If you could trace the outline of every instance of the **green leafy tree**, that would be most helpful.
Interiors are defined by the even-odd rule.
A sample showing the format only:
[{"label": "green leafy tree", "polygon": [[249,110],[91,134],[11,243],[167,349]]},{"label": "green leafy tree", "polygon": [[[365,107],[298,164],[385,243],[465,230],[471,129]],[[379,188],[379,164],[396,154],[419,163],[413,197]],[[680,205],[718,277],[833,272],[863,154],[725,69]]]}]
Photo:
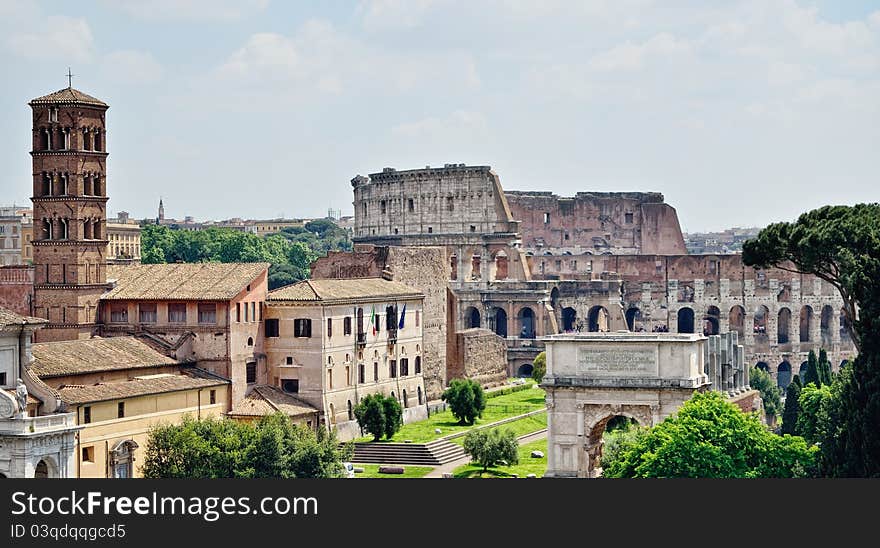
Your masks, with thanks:
[{"label": "green leafy tree", "polygon": [[163,248],[159,247],[154,247],[146,249],[142,254],[141,257],[141,262],[144,264],[162,264],[167,262],[165,259]]},{"label": "green leafy tree", "polygon": [[268,276],[268,289],[271,290],[304,280],[309,278],[308,271],[305,272],[301,269],[289,264],[272,264],[269,269]]},{"label": "green leafy tree", "polygon": [[353,411],[356,419],[361,429],[374,437],[374,441],[379,441],[384,435],[388,440],[402,427],[402,409],[398,401],[394,398],[377,393],[366,396],[356,405]]},{"label": "green leafy tree", "polygon": [[766,429],[755,414],[745,414],[718,392],[695,393],[677,412],[649,430],[630,445],[615,459],[609,459],[603,471],[604,477],[687,477],[742,478],[807,476],[815,473],[816,447],[809,447],[802,438],[795,436],[778,436]]},{"label": "green leafy tree", "polygon": [[840,477],[880,477],[880,348],[880,263],[880,203],[870,203],[851,206],[826,206],[803,214],[793,223],[774,223],[763,229],[755,239],[745,242],[743,248],[743,263],[759,268],[777,268],[799,273],[813,274],[837,288],[841,294],[847,329],[859,353],[846,373],[839,375],[840,384],[833,388],[829,412],[830,421],[821,444],[823,473]]},{"label": "green leafy tree", "polygon": [[399,401],[395,398],[389,396],[384,398],[383,405],[385,417],[385,435],[387,439],[392,438],[397,431],[399,431],[403,424],[403,415],[402,408]]},{"label": "green leafy tree", "polygon": [[808,364],[803,376],[802,381],[803,385],[807,386],[811,384],[815,386],[821,386],[821,383],[819,373],[818,359],[814,351],[810,350],[808,357]]},{"label": "green leafy tree", "polygon": [[470,456],[472,460],[482,466],[481,476],[491,467],[495,467],[503,463],[508,466],[518,464],[518,453],[519,445],[514,432],[510,429],[494,428],[487,431],[485,429],[471,430],[466,434],[463,446],[465,453]]},{"label": "green leafy tree", "polygon": [[308,428],[293,424],[286,415],[278,413],[262,418],[254,424],[243,423],[228,419],[195,419],[186,416],[181,424],[167,424],[154,426],[149,433],[142,471],[146,478],[317,478],[344,477],[342,462],[351,458],[353,450],[351,444],[340,444],[334,431],[329,433],[322,429],[316,433]]},{"label": "green leafy tree", "polygon": [[767,416],[771,418],[777,416],[780,408],[781,390],[773,380],[769,373],[759,368],[751,367],[749,374],[749,383],[751,387],[758,390],[761,395],[764,411]]},{"label": "green leafy tree", "polygon": [[600,460],[600,465],[603,469],[609,466],[611,462],[619,461],[624,453],[636,445],[639,441],[649,430],[636,424],[630,424],[623,428],[608,429],[603,436],[602,454]]},{"label": "green leafy tree", "polygon": [[782,418],[782,425],[779,433],[783,434],[796,435],[797,431],[796,427],[799,411],[799,398],[802,390],[802,386],[799,375],[795,375],[786,390],[786,398]]},{"label": "green leafy tree", "polygon": [[537,383],[541,383],[543,378],[546,373],[546,353],[542,350],[536,357],[533,363],[532,377]]},{"label": "green leafy tree", "polygon": [[441,399],[449,404],[453,416],[458,419],[460,424],[474,424],[477,418],[481,417],[486,405],[486,399],[484,391],[481,385],[473,379],[453,379],[449,384],[448,388],[442,393]]},{"label": "green leafy tree", "polygon": [[819,387],[812,383],[805,386],[801,392],[798,401],[799,411],[796,424],[796,433],[810,443],[819,443],[827,436],[826,430],[829,426],[829,408],[831,401],[832,393],[830,385],[823,385]]}]

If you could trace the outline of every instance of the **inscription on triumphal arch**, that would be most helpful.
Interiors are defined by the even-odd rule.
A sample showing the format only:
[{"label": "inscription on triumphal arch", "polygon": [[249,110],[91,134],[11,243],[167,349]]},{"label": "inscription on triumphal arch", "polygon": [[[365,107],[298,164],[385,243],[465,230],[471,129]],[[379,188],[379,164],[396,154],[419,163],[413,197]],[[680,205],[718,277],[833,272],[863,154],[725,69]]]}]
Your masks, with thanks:
[{"label": "inscription on triumphal arch", "polygon": [[547,369],[542,385],[547,392],[548,424],[548,468],[544,477],[595,477],[602,446],[602,436],[609,418],[616,416],[628,416],[643,426],[652,426],[677,410],[695,391],[708,389],[710,383],[705,371],[704,345],[707,339],[699,334],[618,333],[561,334],[543,338],[547,350]]}]

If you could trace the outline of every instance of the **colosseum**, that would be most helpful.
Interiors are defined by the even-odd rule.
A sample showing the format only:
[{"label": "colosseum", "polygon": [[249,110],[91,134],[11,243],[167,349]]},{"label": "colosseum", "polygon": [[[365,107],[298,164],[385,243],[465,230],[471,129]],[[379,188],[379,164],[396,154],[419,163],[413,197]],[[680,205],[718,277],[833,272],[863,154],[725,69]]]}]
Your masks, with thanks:
[{"label": "colosseum", "polygon": [[839,293],[824,280],[779,269],[758,270],[744,265],[740,255],[687,255],[676,211],[657,192],[579,192],[573,197],[561,197],[548,192],[505,191],[497,174],[490,167],[448,163],[443,167],[398,171],[392,168],[352,179],[355,217],[354,242],[382,247],[413,246],[445,247],[449,263],[445,277],[450,296],[447,304],[448,342],[454,333],[481,327],[493,331],[506,345],[508,375],[528,375],[534,359],[542,349],[541,336],[569,331],[662,331],[711,334],[737,331],[749,364],[767,370],[783,388],[805,367],[809,350],[826,349],[835,370],[854,354]]}]

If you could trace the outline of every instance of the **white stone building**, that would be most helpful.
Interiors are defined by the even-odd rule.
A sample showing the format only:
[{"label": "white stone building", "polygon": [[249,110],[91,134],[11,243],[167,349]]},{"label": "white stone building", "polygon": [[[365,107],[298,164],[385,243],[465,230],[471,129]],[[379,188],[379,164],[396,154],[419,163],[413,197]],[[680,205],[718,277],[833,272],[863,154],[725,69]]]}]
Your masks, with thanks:
[{"label": "white stone building", "polygon": [[57,393],[40,381],[29,369],[32,358],[31,347],[33,332],[47,322],[42,319],[18,315],[6,309],[0,308],[0,478],[75,478],[75,458],[76,436],[79,428],[72,413],[60,412],[61,400]]}]

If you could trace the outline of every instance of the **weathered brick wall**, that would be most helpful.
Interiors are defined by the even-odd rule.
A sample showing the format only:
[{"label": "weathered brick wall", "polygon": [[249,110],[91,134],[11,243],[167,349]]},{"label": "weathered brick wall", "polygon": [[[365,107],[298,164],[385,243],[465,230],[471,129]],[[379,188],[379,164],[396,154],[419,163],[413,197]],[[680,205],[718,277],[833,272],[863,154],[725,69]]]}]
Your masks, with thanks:
[{"label": "weathered brick wall", "polygon": [[759,391],[755,390],[751,390],[729,398],[729,401],[739,407],[743,413],[749,413],[756,410],[763,422],[767,422],[764,411],[763,402]]},{"label": "weathered brick wall", "polygon": [[33,267],[22,265],[0,267],[0,307],[6,308],[22,315],[33,315]]},{"label": "weathered brick wall", "polygon": [[513,218],[519,221],[524,249],[535,251],[553,249],[556,256],[566,251],[578,256],[587,251],[597,254],[609,252],[616,254],[661,253],[666,254],[685,253],[686,249],[675,209],[663,202],[663,195],[658,193],[630,192],[601,193],[597,192],[581,192],[572,197],[563,197],[547,192],[504,191]]},{"label": "weathered brick wall", "polygon": [[[34,335],[37,342],[89,337],[94,333],[100,295],[106,290],[106,204],[107,200],[106,167],[106,107],[57,103],[52,105],[33,104],[32,157],[34,222],[33,261],[35,268],[34,315],[48,319],[50,323]],[[58,109],[57,120],[50,120],[50,108]],[[52,238],[44,228],[46,223],[52,227]],[[44,141],[47,131],[51,137],[47,147]],[[64,134],[70,135],[65,148]],[[89,135],[89,142],[85,141],[84,131]],[[100,145],[95,146],[96,136]]]},{"label": "weathered brick wall", "polygon": [[462,331],[456,333],[456,341],[454,357],[447,372],[448,379],[457,378],[469,378],[477,381],[484,386],[492,386],[503,384],[507,377],[507,348],[504,340],[487,329],[475,328]]}]

